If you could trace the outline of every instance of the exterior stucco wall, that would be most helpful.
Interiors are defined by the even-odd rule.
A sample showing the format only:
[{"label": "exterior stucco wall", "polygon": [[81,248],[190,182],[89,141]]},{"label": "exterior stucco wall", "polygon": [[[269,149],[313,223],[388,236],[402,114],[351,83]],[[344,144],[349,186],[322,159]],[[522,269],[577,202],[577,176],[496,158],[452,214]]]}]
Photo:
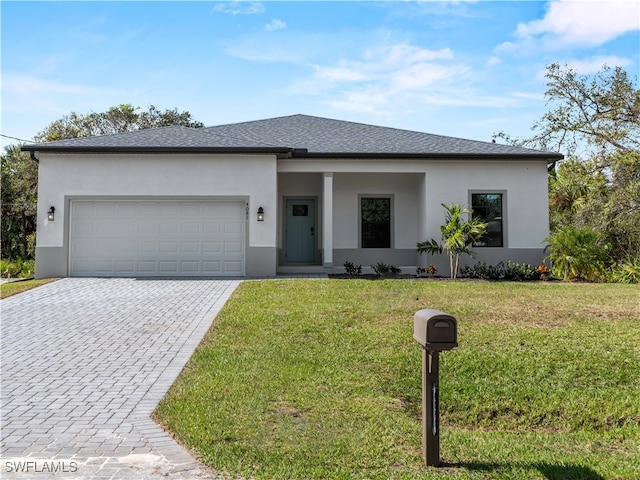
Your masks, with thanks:
[{"label": "exterior stucco wall", "polygon": [[[262,262],[247,263],[246,276],[264,276],[275,275],[276,253],[277,186],[276,157],[272,155],[223,155],[195,154],[191,155],[161,154],[148,155],[122,154],[38,154],[40,162],[39,171],[37,254],[37,276],[67,276],[67,237],[69,201],[75,198],[174,198],[243,199],[248,201],[247,246],[247,261],[252,257],[252,249],[259,249]],[[267,213],[264,222],[256,222],[257,207],[263,207]],[[48,222],[46,213],[50,206],[55,206],[55,222]],[[65,272],[59,271],[61,265],[65,265]],[[269,268],[263,266],[268,262]]]},{"label": "exterior stucco wall", "polygon": [[417,236],[417,213],[419,176],[415,174],[381,174],[359,173],[343,173],[334,175],[334,249],[352,249],[359,248],[360,231],[359,226],[359,204],[361,196],[374,195],[392,196],[392,248],[399,249],[415,249],[415,240]]},{"label": "exterior stucco wall", "polygon": [[471,191],[496,192],[504,192],[505,225],[505,248],[535,249],[543,248],[543,241],[548,235],[549,222],[548,207],[547,169],[545,162],[460,162],[441,162],[430,164],[425,177],[427,197],[426,219],[428,235],[439,238],[439,226],[444,222],[444,210],[440,204],[462,203],[469,205]]},{"label": "exterior stucco wall", "polygon": [[[416,254],[416,242],[431,238],[440,239],[440,226],[444,220],[443,203],[470,203],[470,192],[475,191],[504,193],[505,221],[505,248],[476,248],[476,259],[464,258],[463,265],[485,260],[492,264],[507,260],[535,263],[543,259],[543,241],[548,235],[547,169],[544,161],[502,161],[346,159],[295,159],[277,160],[274,155],[149,154],[118,154],[70,155],[40,153],[37,255],[37,276],[66,276],[68,260],[67,232],[68,226],[67,210],[70,200],[81,198],[169,198],[241,199],[248,201],[246,276],[274,276],[283,247],[284,199],[290,197],[317,198],[318,258],[321,258],[323,218],[332,218],[333,266],[338,269],[346,259],[366,266],[381,261],[401,266],[437,264],[443,273],[448,270],[446,258],[427,258]],[[393,249],[363,249],[359,247],[359,199],[364,195],[390,195],[393,200],[392,237]],[[324,173],[331,174],[332,215],[323,215]],[[46,213],[50,206],[56,207],[56,220],[49,223]],[[265,222],[256,222],[257,207],[265,208]]]},{"label": "exterior stucco wall", "polygon": [[[448,260],[443,256],[436,258],[416,255],[416,243],[430,238],[441,239],[440,228],[445,218],[442,203],[469,204],[471,191],[504,193],[504,224],[505,246],[501,248],[477,247],[475,258],[462,258],[462,265],[485,261],[491,264],[509,260],[534,264],[542,261],[544,245],[543,241],[548,235],[548,198],[546,161],[415,160],[382,160],[307,159],[303,161],[291,160],[279,161],[278,172],[333,172],[333,216],[334,266],[338,267],[346,260],[368,265],[381,261],[398,265],[423,265],[435,262],[443,273],[448,270]],[[394,208],[393,231],[395,249],[361,249],[358,244],[359,232],[358,197],[366,194],[387,194],[393,196]]]}]

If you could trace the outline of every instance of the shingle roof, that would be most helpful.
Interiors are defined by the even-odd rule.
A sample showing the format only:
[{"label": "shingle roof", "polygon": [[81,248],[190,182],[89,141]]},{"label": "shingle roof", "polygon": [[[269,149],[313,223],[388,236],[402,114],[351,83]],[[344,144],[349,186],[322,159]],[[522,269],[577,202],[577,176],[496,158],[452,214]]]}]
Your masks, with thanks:
[{"label": "shingle roof", "polygon": [[79,138],[30,145],[26,147],[53,147],[66,148],[98,147],[111,148],[142,147],[228,147],[269,147],[273,146],[265,143],[245,140],[241,141],[201,129],[179,126],[169,126],[167,127],[155,128],[114,134]]},{"label": "shingle roof", "polygon": [[506,145],[464,139],[304,115],[293,115],[262,120],[215,126],[201,129],[175,126],[109,135],[66,140],[24,146],[22,150],[31,151],[256,151],[288,152],[298,156],[320,157],[325,156],[440,157],[517,157],[558,159],[563,157],[559,154]]}]

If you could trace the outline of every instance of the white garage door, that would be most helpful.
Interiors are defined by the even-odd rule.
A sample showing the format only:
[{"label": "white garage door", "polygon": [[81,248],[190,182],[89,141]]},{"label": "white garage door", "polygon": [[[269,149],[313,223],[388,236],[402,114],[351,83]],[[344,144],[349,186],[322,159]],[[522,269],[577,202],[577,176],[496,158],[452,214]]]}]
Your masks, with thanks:
[{"label": "white garage door", "polygon": [[71,202],[69,243],[70,247],[70,276],[243,276],[245,271],[245,203],[241,201],[115,201],[77,200]]}]

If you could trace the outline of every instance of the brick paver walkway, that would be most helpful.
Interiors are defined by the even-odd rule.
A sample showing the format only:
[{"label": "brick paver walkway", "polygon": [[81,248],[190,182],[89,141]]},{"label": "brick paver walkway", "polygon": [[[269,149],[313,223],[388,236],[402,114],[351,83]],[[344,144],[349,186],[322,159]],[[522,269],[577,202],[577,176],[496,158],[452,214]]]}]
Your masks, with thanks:
[{"label": "brick paver walkway", "polygon": [[74,480],[111,478],[214,478],[215,474],[202,466],[155,423],[149,417],[180,372],[210,326],[217,313],[239,282],[232,280],[180,280],[84,279],[70,278],[60,280],[1,301],[1,362],[2,366],[0,472],[1,478],[69,478]]}]

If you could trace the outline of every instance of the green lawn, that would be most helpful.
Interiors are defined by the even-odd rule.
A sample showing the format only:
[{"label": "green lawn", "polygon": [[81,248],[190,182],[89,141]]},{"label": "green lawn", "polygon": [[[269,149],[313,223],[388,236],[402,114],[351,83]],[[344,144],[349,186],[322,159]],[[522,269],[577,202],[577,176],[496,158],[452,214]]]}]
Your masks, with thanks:
[{"label": "green lawn", "polygon": [[4,283],[0,285],[0,298],[6,298],[16,294],[20,293],[57,280],[56,278],[49,278],[47,279],[29,280],[9,282],[10,283]]},{"label": "green lawn", "polygon": [[[156,418],[214,469],[253,478],[339,479],[490,478],[523,479],[636,479],[640,470],[640,289],[634,285],[538,283],[504,283],[392,280],[281,280],[245,282],[240,286],[155,414]],[[459,348],[441,354],[441,457],[447,467],[436,469],[421,466],[421,350],[413,338],[413,314],[421,308],[437,308],[453,315],[458,319]]]}]

